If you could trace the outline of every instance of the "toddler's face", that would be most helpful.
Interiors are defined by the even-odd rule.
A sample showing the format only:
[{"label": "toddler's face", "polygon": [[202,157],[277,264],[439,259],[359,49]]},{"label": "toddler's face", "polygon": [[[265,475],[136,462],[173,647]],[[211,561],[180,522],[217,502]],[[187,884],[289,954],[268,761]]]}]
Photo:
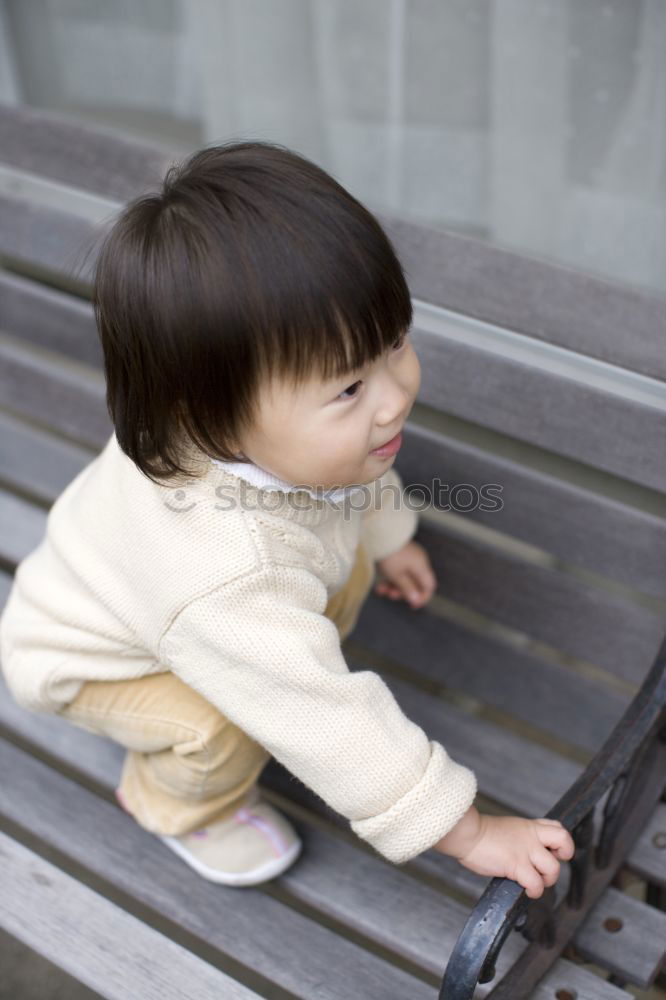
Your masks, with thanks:
[{"label": "toddler's face", "polygon": [[347,376],[327,381],[315,376],[296,390],[273,378],[260,393],[259,411],[253,430],[238,443],[238,450],[253,462],[279,478],[293,484],[325,489],[373,482],[393,464],[396,456],[382,457],[369,453],[400,433],[417,395],[421,377],[420,364],[409,335],[405,335],[373,362]]}]

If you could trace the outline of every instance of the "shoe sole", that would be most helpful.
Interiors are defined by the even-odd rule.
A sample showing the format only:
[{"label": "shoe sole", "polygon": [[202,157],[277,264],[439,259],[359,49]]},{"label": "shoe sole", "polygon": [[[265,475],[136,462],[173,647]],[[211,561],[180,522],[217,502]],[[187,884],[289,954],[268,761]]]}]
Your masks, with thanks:
[{"label": "shoe sole", "polygon": [[232,886],[243,886],[254,885],[271,879],[284,872],[298,857],[302,848],[302,841],[297,839],[286,853],[264,865],[247,872],[228,872],[215,868],[209,867],[192,855],[187,850],[176,838],[165,835],[156,835],[201,876],[211,881]]}]

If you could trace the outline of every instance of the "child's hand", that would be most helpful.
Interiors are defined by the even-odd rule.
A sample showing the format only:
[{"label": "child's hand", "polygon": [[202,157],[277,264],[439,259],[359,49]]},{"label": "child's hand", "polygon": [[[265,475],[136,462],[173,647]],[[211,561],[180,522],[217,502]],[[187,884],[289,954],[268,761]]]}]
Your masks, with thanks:
[{"label": "child's hand", "polygon": [[437,580],[426,551],[420,544],[410,541],[399,550],[377,561],[376,565],[383,577],[375,586],[375,592],[393,599],[403,597],[413,608],[419,608],[428,602],[436,590]]},{"label": "child's hand", "polygon": [[453,856],[465,867],[483,876],[508,877],[520,883],[529,898],[539,898],[545,889],[557,883],[560,872],[560,860],[570,861],[575,851],[574,839],[559,821],[545,818],[529,819],[516,816],[497,816],[480,813],[472,806],[455,827],[433,847],[441,852]]}]

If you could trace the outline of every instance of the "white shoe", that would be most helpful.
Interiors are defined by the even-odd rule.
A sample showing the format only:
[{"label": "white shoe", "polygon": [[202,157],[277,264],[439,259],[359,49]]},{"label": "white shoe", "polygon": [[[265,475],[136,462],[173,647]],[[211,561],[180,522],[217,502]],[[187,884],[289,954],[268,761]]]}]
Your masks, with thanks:
[{"label": "white shoe", "polygon": [[201,876],[212,881],[232,886],[255,885],[274,878],[292,865],[301,852],[302,842],[287,819],[256,792],[230,817],[209,824],[201,829],[177,836],[156,835]]}]

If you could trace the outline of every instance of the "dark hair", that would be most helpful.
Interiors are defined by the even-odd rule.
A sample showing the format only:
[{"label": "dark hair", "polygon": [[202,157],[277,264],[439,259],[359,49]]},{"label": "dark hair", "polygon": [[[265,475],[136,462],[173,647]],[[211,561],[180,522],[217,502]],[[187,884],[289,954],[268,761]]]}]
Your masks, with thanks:
[{"label": "dark hair", "polygon": [[232,446],[253,423],[258,389],[266,375],[276,375],[295,384],[317,373],[324,379],[342,376],[375,359],[412,325],[412,307],[405,276],[390,241],[375,217],[324,170],[299,154],[275,143],[243,141],[204,147],[168,168],[160,190],[129,201],[104,239],[94,267],[93,304],[104,356],[108,408],[120,447],[147,477],[156,481],[194,473],[182,464],[180,444],[184,438],[208,456],[229,461],[240,460]]}]

